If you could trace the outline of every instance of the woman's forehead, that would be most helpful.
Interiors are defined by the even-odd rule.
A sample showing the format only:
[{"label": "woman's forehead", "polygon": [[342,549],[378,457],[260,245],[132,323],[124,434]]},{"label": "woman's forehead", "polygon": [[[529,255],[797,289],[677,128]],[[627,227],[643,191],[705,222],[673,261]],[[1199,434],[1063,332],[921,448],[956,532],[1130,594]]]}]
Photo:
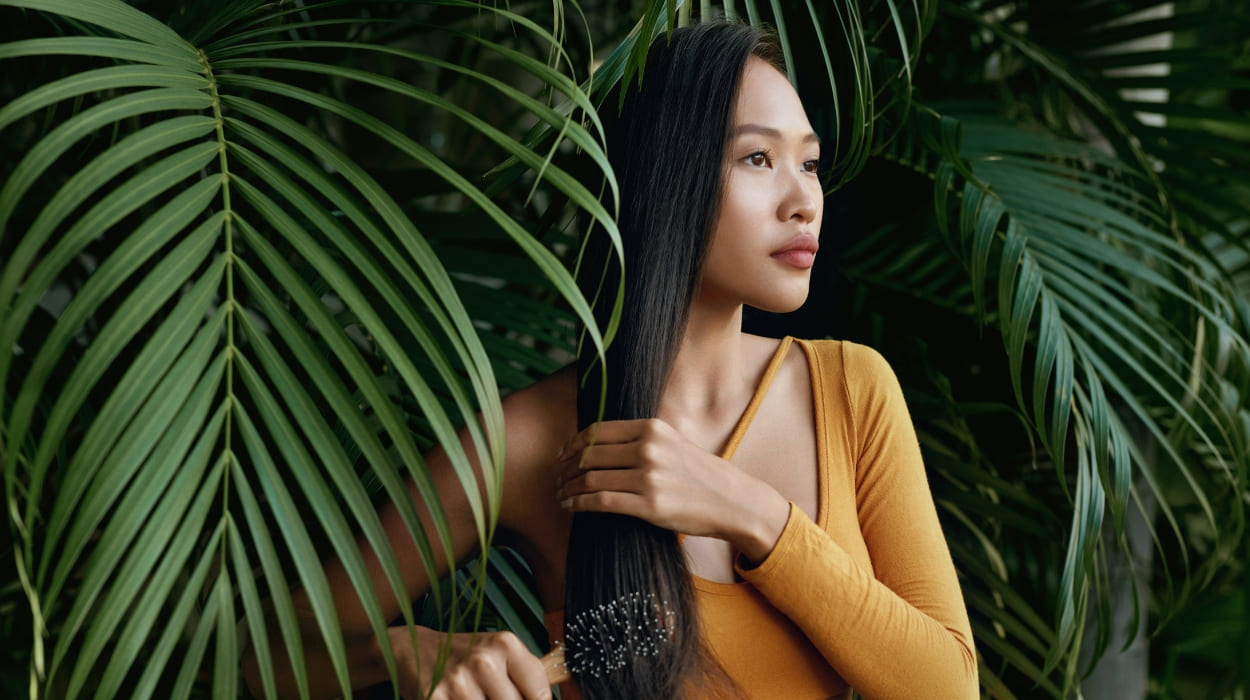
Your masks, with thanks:
[{"label": "woman's forehead", "polygon": [[[801,140],[812,140],[812,129],[796,91],[784,75],[767,62],[756,57],[751,57],[745,66],[735,106],[733,124],[743,127],[742,133],[755,132],[765,136],[792,136]],[[735,136],[740,131],[735,127]]]}]

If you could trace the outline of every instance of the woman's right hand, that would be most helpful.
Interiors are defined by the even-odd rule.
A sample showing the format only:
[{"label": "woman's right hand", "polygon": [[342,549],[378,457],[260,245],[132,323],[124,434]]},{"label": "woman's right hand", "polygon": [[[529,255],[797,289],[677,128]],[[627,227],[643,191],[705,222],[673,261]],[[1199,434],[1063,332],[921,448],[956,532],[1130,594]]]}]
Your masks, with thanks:
[{"label": "woman's right hand", "polygon": [[[450,652],[438,683],[430,697],[434,700],[546,700],[552,697],[547,672],[542,661],[528,650],[515,634],[507,631],[452,634]],[[447,639],[443,633],[420,627],[416,628],[419,650],[413,650],[412,639],[406,626],[398,626],[387,629],[398,667],[399,695],[407,700],[419,700],[427,695],[440,646]]]}]

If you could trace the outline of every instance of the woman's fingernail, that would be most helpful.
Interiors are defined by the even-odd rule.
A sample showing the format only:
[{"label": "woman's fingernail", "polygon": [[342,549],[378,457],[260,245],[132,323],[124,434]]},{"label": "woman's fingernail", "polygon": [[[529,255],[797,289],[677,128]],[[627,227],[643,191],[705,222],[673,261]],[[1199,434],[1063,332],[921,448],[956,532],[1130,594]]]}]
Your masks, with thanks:
[{"label": "woman's fingernail", "polygon": [[569,509],[571,507],[573,499],[571,497],[565,499],[560,502],[561,507],[565,509]]},{"label": "woman's fingernail", "polygon": [[564,456],[565,447],[562,445],[557,449],[556,454],[556,458],[559,459]]}]

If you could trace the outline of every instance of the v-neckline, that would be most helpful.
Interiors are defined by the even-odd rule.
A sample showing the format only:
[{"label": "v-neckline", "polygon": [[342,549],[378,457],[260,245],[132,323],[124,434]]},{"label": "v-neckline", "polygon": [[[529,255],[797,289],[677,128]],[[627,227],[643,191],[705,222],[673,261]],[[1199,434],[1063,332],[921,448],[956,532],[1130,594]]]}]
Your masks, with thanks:
[{"label": "v-neckline", "polygon": [[[785,358],[794,337],[786,336],[781,339],[752,396],[719,455],[726,461],[731,461],[741,443]],[[695,588],[707,593],[720,594],[736,594],[745,583],[735,577],[734,581],[727,582],[706,578],[690,571],[692,582]],[[683,547],[687,536],[677,532],[677,540]]]},{"label": "v-neckline", "polygon": [[793,339],[791,336],[785,336],[779,343],[777,348],[765,369],[764,373],[752,396],[729,436],[719,456],[726,461],[731,461],[761,405],[775,376],[779,370]]}]

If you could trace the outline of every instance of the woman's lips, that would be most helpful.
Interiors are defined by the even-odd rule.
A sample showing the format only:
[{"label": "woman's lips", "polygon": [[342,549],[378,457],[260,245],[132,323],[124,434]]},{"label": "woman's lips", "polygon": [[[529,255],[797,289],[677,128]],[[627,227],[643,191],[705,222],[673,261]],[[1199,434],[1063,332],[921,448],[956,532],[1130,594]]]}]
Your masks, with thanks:
[{"label": "woman's lips", "polygon": [[804,269],[811,268],[814,264],[815,252],[810,250],[794,249],[775,253],[770,256],[797,268]]},{"label": "woman's lips", "polygon": [[801,234],[791,239],[779,249],[771,254],[773,258],[800,269],[807,269],[812,267],[814,263],[814,258],[819,246],[816,237],[805,234]]}]

